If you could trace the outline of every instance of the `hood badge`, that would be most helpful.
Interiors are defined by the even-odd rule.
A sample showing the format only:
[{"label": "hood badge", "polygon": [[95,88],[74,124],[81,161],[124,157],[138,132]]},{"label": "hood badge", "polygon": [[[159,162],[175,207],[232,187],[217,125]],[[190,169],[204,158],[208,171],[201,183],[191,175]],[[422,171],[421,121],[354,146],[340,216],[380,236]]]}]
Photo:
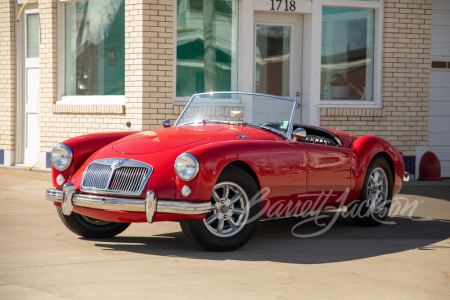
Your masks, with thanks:
[{"label": "hood badge", "polygon": [[238,135],[237,138],[242,139],[249,139],[249,137],[245,135]]},{"label": "hood badge", "polygon": [[122,164],[128,160],[129,159],[124,159],[122,160],[114,160],[111,166],[114,170],[115,169],[119,168]]}]

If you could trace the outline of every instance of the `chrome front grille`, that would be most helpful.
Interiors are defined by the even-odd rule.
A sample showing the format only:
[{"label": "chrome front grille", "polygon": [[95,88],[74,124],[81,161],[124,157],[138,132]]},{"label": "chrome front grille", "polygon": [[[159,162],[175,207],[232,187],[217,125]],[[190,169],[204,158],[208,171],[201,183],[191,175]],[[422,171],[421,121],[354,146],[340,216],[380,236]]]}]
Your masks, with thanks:
[{"label": "chrome front grille", "polygon": [[132,167],[124,167],[117,169],[114,173],[109,186],[109,190],[118,191],[137,192],[148,171],[148,168]]},{"label": "chrome front grille", "polygon": [[91,193],[116,194],[131,196],[139,196],[142,192],[153,170],[153,168],[149,165],[138,161],[125,159],[101,159],[93,162],[87,167],[83,176],[81,187],[82,191]]},{"label": "chrome front grille", "polygon": [[109,178],[111,177],[112,169],[111,165],[106,165],[94,163],[91,163],[85,172],[85,176],[83,182],[83,186],[87,188],[92,188],[104,190],[108,188]]}]

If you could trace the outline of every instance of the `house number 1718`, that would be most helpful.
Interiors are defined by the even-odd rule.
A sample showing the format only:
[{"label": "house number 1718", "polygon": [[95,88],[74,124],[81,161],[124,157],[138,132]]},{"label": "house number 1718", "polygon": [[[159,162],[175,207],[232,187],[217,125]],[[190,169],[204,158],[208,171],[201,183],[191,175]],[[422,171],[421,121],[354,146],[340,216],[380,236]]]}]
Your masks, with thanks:
[{"label": "house number 1718", "polygon": [[296,1],[294,0],[271,0],[271,9],[269,10],[274,10],[278,11],[282,10],[287,11],[295,11],[296,9]]}]

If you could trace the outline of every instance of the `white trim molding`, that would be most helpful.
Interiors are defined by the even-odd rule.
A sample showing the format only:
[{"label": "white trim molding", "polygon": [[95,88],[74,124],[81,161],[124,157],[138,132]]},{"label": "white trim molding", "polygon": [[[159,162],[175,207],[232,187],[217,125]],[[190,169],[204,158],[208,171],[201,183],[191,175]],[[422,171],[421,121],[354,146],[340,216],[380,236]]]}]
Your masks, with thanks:
[{"label": "white trim molding", "polygon": [[125,105],[100,105],[96,104],[92,105],[84,104],[74,104],[70,105],[62,104],[53,104],[52,109],[53,114],[125,114]]},{"label": "white trim molding", "polygon": [[[20,6],[24,4],[25,4],[25,2],[29,1],[27,0],[17,0],[17,4]],[[38,4],[38,0],[33,0],[35,1],[31,1],[30,4]]]},{"label": "white trim molding", "polygon": [[126,102],[126,97],[123,95],[96,95],[92,96],[63,96],[60,100],[55,103],[58,105],[62,104],[69,105],[92,105],[96,104],[105,105],[124,105]]}]

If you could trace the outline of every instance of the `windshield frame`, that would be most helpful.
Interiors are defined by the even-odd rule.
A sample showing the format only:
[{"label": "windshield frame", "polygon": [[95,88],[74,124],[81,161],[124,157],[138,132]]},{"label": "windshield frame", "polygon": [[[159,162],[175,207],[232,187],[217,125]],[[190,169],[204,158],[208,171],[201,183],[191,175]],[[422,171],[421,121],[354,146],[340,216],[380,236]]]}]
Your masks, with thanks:
[{"label": "windshield frame", "polygon": [[208,92],[206,93],[198,93],[193,95],[190,99],[173,126],[179,126],[179,122],[182,117],[187,109],[194,98],[198,96],[211,95],[216,95],[237,94],[244,95],[263,96],[278,99],[285,100],[293,102],[293,107],[291,113],[288,129],[286,135],[284,132],[262,125],[250,123],[242,122],[233,122],[229,124],[235,124],[233,123],[244,125],[248,125],[254,127],[260,128],[264,130],[272,132],[281,136],[285,138],[286,140],[291,141],[293,140],[292,135],[295,117],[298,106],[298,100],[290,98],[280,96],[276,96],[267,94],[244,92]]}]

